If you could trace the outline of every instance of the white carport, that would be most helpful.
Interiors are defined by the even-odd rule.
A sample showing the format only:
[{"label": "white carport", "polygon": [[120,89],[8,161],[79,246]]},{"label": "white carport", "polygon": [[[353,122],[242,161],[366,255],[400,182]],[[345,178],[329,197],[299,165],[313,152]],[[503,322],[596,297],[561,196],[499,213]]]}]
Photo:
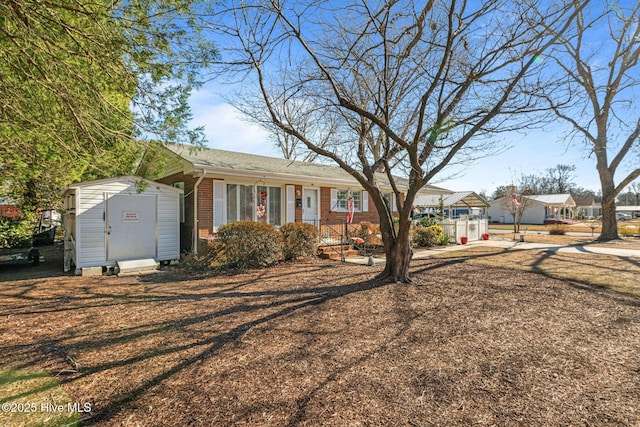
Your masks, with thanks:
[{"label": "white carport", "polygon": [[422,195],[415,198],[414,207],[423,212],[435,212],[442,209],[446,217],[439,221],[444,230],[444,233],[448,235],[452,241],[460,242],[462,237],[466,237],[468,241],[481,239],[483,234],[486,234],[488,229],[488,223],[486,211],[490,204],[483,197],[472,191],[466,191],[462,192],[457,192],[447,195]]}]

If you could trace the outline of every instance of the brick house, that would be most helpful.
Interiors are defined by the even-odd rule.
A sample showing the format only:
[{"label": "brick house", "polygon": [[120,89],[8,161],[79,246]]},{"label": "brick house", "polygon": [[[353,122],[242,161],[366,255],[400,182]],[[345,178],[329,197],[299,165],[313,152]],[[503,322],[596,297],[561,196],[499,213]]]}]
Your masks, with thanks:
[{"label": "brick house", "polygon": [[16,203],[9,199],[4,197],[0,197],[0,219],[5,219],[5,218],[14,220],[19,218],[23,215],[17,206]]},{"label": "brick house", "polygon": [[[162,183],[175,186],[185,190],[181,214],[181,250],[197,250],[197,239],[213,234],[220,225],[240,220],[264,221],[277,226],[290,222],[328,223],[338,224],[347,217],[349,198],[353,199],[354,211],[353,224],[365,221],[379,223],[378,214],[367,193],[354,178],[337,166],[304,162],[222,150],[178,145],[168,145],[158,148],[154,154],[145,156],[138,172],[141,176],[152,177]],[[428,185],[421,192],[429,194],[450,194],[448,190]],[[385,175],[379,175],[379,183],[391,193],[391,188]],[[161,172],[151,172],[161,164]]]}]

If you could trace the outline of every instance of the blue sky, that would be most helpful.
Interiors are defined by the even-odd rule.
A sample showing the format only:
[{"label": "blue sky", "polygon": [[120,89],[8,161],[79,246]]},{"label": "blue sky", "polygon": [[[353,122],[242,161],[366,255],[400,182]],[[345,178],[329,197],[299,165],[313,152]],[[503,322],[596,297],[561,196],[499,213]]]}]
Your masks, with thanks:
[{"label": "blue sky", "polygon": [[[558,129],[550,130],[532,131],[525,135],[519,133],[495,136],[512,148],[500,154],[478,160],[469,166],[452,167],[437,177],[432,183],[455,191],[485,191],[490,194],[498,185],[505,185],[516,180],[520,174],[542,173],[545,169],[553,167],[559,163],[576,165],[576,184],[597,191],[600,187],[594,159],[588,159],[585,148],[577,145],[569,147],[560,141],[561,135]],[[192,110],[194,126],[204,125],[208,148],[213,148],[278,157],[283,156],[270,140],[267,133],[258,126],[248,122],[229,104],[225,102],[221,93],[225,88],[217,87],[216,83],[210,82],[192,96],[190,102]]]},{"label": "blue sky", "polygon": [[[511,147],[499,154],[483,158],[467,165],[450,167],[434,179],[431,183],[456,191],[469,190],[491,193],[496,187],[516,182],[521,174],[542,174],[547,169],[560,164],[576,165],[575,185],[596,191],[600,189],[598,174],[595,168],[595,159],[589,156],[588,148],[578,141],[569,146],[563,141],[568,129],[568,124],[557,121],[555,125],[551,125],[541,130],[532,130],[525,133],[500,134],[495,137],[506,147]],[[278,157],[282,156],[264,130],[242,118],[241,114],[225,101],[223,96],[232,97],[233,85],[220,84],[215,81],[211,81],[194,94],[190,101],[194,117],[193,124],[197,126],[204,125],[208,147]],[[616,2],[609,2],[604,5],[595,5],[598,12],[607,5],[615,11],[619,10]],[[630,170],[623,165],[616,174],[616,183]],[[593,58],[594,64],[600,60],[599,56]],[[599,50],[599,55],[607,53]],[[629,155],[629,162],[634,155]]]}]

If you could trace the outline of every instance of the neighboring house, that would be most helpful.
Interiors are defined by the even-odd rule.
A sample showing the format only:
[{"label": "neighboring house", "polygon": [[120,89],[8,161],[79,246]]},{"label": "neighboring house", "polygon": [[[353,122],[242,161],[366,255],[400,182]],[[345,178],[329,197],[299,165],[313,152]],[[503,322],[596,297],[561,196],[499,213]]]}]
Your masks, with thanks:
[{"label": "neighboring house", "polygon": [[21,212],[17,206],[15,202],[5,197],[0,197],[0,219],[5,218],[12,219],[16,219],[21,217]]},{"label": "neighboring house", "polygon": [[[215,149],[197,148],[181,145],[169,145],[159,148],[160,158],[145,156],[138,173],[144,176],[160,162],[165,166],[157,181],[184,189],[184,212],[181,230],[181,249],[197,251],[197,239],[214,234],[219,226],[238,220],[262,221],[278,226],[290,222],[329,223],[338,224],[345,220],[349,207],[349,197],[353,198],[354,212],[353,223],[367,221],[375,223],[379,222],[378,214],[367,193],[353,177],[337,166],[296,161]],[[385,175],[381,174],[377,177],[381,186],[391,197],[391,188]],[[452,193],[440,187],[428,186],[421,191],[425,193]]]},{"label": "neighboring house", "polygon": [[[552,195],[540,195],[522,196],[526,201],[521,224],[544,224],[545,220],[568,220],[573,218],[573,208],[577,205],[570,194],[556,194]],[[490,202],[489,215],[490,222],[497,223],[513,223],[513,217],[508,208],[509,199],[505,197]]]},{"label": "neighboring house", "polygon": [[576,213],[579,218],[590,219],[594,219],[602,214],[602,209],[600,203],[596,203],[593,197],[588,197],[590,198],[575,199],[576,205]]}]

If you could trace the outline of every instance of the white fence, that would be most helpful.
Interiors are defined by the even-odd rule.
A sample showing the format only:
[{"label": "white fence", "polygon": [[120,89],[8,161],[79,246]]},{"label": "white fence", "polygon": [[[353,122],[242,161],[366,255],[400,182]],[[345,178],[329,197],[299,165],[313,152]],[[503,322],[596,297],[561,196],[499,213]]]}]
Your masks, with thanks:
[{"label": "white fence", "polygon": [[478,240],[482,239],[482,234],[488,233],[488,219],[478,219],[470,220],[466,218],[462,218],[458,219],[445,219],[439,222],[443,228],[444,234],[449,235],[451,241],[453,242],[460,243],[460,237],[467,237],[467,241]]}]

